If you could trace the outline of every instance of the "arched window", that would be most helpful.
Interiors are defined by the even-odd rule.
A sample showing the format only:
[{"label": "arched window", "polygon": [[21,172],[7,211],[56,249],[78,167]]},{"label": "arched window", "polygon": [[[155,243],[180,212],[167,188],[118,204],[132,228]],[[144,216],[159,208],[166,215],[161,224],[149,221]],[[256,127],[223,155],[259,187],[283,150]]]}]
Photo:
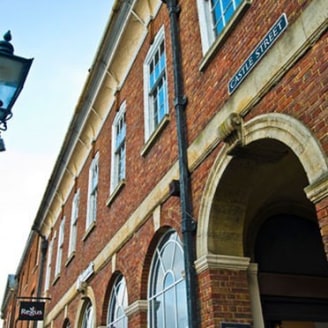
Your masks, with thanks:
[{"label": "arched window", "polygon": [[94,310],[92,304],[90,300],[88,300],[85,305],[83,314],[81,328],[94,328]]},{"label": "arched window", "polygon": [[121,274],[115,281],[111,294],[110,299],[108,310],[107,323],[107,328],[128,328],[128,322],[127,317],[125,313],[125,310],[128,304],[127,291],[125,278]]},{"label": "arched window", "polygon": [[68,318],[67,317],[64,321],[63,328],[71,328],[71,326],[70,322]]},{"label": "arched window", "polygon": [[154,254],[150,274],[148,303],[149,301],[149,326],[155,328],[163,328],[167,327],[174,328],[188,328],[186,291],[184,275],[184,256],[182,246],[178,234],[174,231],[169,231],[161,240],[158,245]]}]

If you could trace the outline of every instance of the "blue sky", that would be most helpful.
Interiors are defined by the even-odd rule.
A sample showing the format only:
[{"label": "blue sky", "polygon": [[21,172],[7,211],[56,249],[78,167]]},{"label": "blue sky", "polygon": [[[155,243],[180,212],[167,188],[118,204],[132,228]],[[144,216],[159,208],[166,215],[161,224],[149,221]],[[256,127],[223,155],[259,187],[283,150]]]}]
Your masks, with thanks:
[{"label": "blue sky", "polygon": [[7,30],[11,30],[12,40],[16,55],[34,59],[31,69],[22,92],[13,108],[13,118],[8,121],[8,130],[1,133],[6,145],[6,152],[0,152],[0,257],[1,261],[0,272],[0,302],[2,302],[8,274],[15,273],[46,186],[83,87],[90,67],[93,61],[110,14],[113,0],[1,0],[1,8],[0,33],[1,39]]}]

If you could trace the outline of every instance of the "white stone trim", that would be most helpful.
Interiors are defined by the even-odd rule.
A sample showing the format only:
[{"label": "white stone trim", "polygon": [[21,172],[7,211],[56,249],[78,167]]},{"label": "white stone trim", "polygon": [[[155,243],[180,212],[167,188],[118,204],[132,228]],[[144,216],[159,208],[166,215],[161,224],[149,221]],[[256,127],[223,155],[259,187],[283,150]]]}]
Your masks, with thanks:
[{"label": "white stone trim", "polygon": [[146,312],[148,309],[148,301],[146,300],[138,300],[128,306],[125,311],[126,315],[129,317],[134,314],[137,313],[142,312]]},{"label": "white stone trim", "polygon": [[154,209],[153,216],[153,222],[154,230],[155,232],[159,230],[160,226],[161,218],[161,207],[160,205],[158,206]]},{"label": "white stone trim", "polygon": [[211,269],[222,269],[238,271],[245,271],[248,269],[250,262],[250,258],[246,257],[242,257],[234,256],[222,255],[208,254],[203,256],[195,261],[196,271],[198,274],[206,270]]},{"label": "white stone trim", "polygon": [[251,307],[252,314],[253,320],[253,324],[254,328],[265,328],[264,323],[260,295],[257,272],[258,274],[258,264],[256,263],[250,263],[248,270],[248,283],[250,295]]},{"label": "white stone trim", "polygon": [[313,183],[305,188],[304,190],[308,198],[308,199],[314,203],[318,203],[319,202],[323,199],[328,197],[328,171],[320,177]]},{"label": "white stone trim", "polygon": [[319,142],[312,133],[310,129],[301,122],[293,117],[285,114],[277,113],[269,113],[267,114],[259,115],[245,124],[245,144],[247,145],[256,140],[265,139],[274,139],[280,141],[286,145],[293,151],[300,161],[304,169],[310,183],[313,183],[328,172],[328,160]]}]

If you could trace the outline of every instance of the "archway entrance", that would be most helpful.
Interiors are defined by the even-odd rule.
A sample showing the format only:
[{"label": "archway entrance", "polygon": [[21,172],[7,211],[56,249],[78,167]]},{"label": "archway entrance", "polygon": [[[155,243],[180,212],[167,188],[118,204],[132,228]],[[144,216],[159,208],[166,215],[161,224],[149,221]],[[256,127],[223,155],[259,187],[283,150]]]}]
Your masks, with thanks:
[{"label": "archway entrance", "polygon": [[264,318],[266,327],[303,328],[319,328],[328,327],[328,266],[323,249],[320,233],[316,222],[306,218],[285,214],[279,214],[269,218],[261,225],[255,244],[255,260],[259,266],[259,284]]},{"label": "archway entrance", "polygon": [[328,264],[325,258],[323,245],[318,225],[315,208],[305,195],[304,188],[310,184],[303,167],[294,152],[283,143],[274,139],[267,138],[254,141],[236,151],[221,175],[213,195],[209,216],[207,232],[207,251],[213,254],[248,257],[254,262],[259,264],[259,282],[264,321],[268,327],[301,328],[328,328]]}]

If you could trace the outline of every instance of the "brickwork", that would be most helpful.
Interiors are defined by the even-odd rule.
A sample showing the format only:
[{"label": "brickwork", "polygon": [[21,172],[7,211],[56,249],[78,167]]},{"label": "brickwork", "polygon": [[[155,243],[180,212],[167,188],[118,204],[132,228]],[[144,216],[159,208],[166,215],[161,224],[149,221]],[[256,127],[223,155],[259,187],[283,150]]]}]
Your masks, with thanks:
[{"label": "brickwork", "polygon": [[[204,127],[212,116],[218,111],[229,98],[227,85],[230,79],[250,53],[256,46],[261,39],[278,18],[282,12],[286,13],[290,25],[301,14],[302,10],[310,1],[282,1],[278,3],[258,1],[254,1],[249,9],[238,23],[238,28],[234,29],[205,69],[199,73],[199,66],[202,59],[201,49],[198,47],[192,47],[192,53],[188,48],[190,32],[196,30],[193,28],[194,20],[192,18],[183,20],[187,24],[181,32],[181,43],[186,46],[182,50],[184,58],[186,76],[185,80],[186,94],[188,98],[188,110],[187,115],[189,128],[188,131],[190,140],[193,140]],[[190,15],[194,18],[197,17],[197,7],[191,9],[185,9],[185,15]],[[200,43],[199,38],[199,32],[197,29],[192,36]],[[319,65],[323,65],[324,61],[319,61]],[[182,10],[181,19],[185,18]],[[270,17],[266,14],[270,11]],[[188,7],[187,2],[184,7]]]},{"label": "brickwork", "polygon": [[131,325],[133,327],[137,327],[144,328],[148,327],[147,322],[147,313],[143,312],[144,313],[138,313],[134,315],[129,318],[129,325]]},{"label": "brickwork", "polygon": [[[72,327],[79,327],[77,321],[81,313],[84,299],[90,297],[96,310],[96,326],[106,326],[110,291],[119,272],[126,278],[129,309],[129,327],[140,328],[147,327],[147,305],[149,274],[152,258],[158,242],[165,231],[171,228],[176,230],[182,240],[180,198],[169,194],[169,183],[174,179],[178,179],[178,149],[174,103],[174,84],[169,17],[166,6],[162,5],[147,26],[147,33],[133,59],[131,67],[119,90],[115,90],[115,102],[104,117],[99,133],[95,135],[90,147],[90,151],[76,175],[69,173],[71,188],[67,195],[58,191],[54,196],[53,207],[44,230],[49,231],[47,237],[50,242],[56,234],[51,262],[52,272],[48,294],[46,326],[53,328],[62,327],[65,319],[69,319]],[[272,1],[254,0],[205,63],[201,45],[201,36],[198,22],[199,18],[196,2],[182,1],[179,23],[182,56],[184,91],[188,101],[185,111],[188,144],[190,151],[190,172],[193,213],[189,213],[198,223],[206,218],[200,217],[204,206],[222,206],[216,192],[207,193],[208,181],[220,156],[231,159],[225,152],[228,143],[218,138],[218,126],[231,112],[242,113],[245,126],[260,115],[279,113],[296,119],[304,125],[312,138],[317,141],[324,156],[328,153],[327,115],[328,57],[327,28],[309,45],[305,43],[302,55],[294,54],[288,67],[282,68],[275,80],[262,83],[259,76],[273,74],[268,67],[257,67],[258,71],[247,78],[241,88],[252,79],[262,87],[249,109],[244,111],[251,96],[242,98],[243,90],[237,95],[229,95],[227,85],[232,76],[281,14],[285,13],[288,18],[290,29],[294,28],[313,1],[288,0]],[[254,312],[252,308],[246,270],[208,268],[197,275],[198,286],[200,327],[209,328],[219,327],[222,322],[252,323]],[[144,152],[144,96],[143,65],[148,51],[156,34],[164,24],[169,104],[169,121],[156,137],[152,145]],[[112,157],[112,125],[119,106],[126,100],[126,177],[124,185],[109,203]],[[18,294],[35,295],[38,280],[39,268],[37,264],[37,238],[33,238],[20,271]],[[97,151],[99,155],[99,174],[96,222],[90,231],[86,231],[89,171],[90,164]],[[80,194],[76,252],[69,258],[68,252],[73,195],[78,189]],[[315,206],[325,249],[328,255],[328,201],[324,196]],[[59,277],[54,277],[60,221],[66,217],[63,256]],[[224,229],[230,223],[228,219],[220,225],[215,221],[223,218],[214,218],[206,228],[198,226],[194,241],[207,237],[199,233],[217,233],[217,227]],[[95,270],[87,280],[85,290],[77,292],[76,281],[92,261]],[[231,193],[245,194],[255,186],[243,186],[229,179],[221,188],[236,188]],[[241,205],[249,206],[243,214],[256,216],[255,207],[247,203],[248,199]],[[252,218],[242,219],[236,215],[232,217],[239,224],[251,225]],[[253,257],[253,251],[245,248],[246,241],[242,240],[241,251]],[[302,191],[297,191],[304,204],[303,190],[306,186],[302,179]],[[268,63],[273,66],[284,58],[274,58]],[[246,238],[246,231],[241,229],[241,239]],[[19,322],[16,327],[26,327],[25,323]],[[209,245],[205,245],[205,251],[211,252]],[[210,130],[205,137],[201,133]],[[218,235],[208,238],[219,239]],[[230,170],[229,177],[235,176]],[[296,37],[297,33],[287,35]],[[268,56],[274,52],[270,50]]]},{"label": "brickwork", "polygon": [[[23,263],[21,263],[21,272],[18,278],[18,288],[16,294],[17,298],[21,297],[21,300],[28,301],[30,297],[37,297],[37,292],[39,277],[39,272],[40,266],[38,255],[39,254],[38,250],[40,246],[40,239],[35,232],[33,237],[32,235],[32,240],[30,252],[28,254],[24,259]],[[16,319],[19,312],[19,308],[20,300],[16,300],[13,306],[12,310],[16,312]],[[23,321],[17,321],[16,327],[22,328],[27,327],[27,323]],[[14,325],[13,321],[11,325]]]},{"label": "brickwork", "polygon": [[199,275],[200,293],[199,291],[201,306],[201,327],[218,327],[221,322],[231,322],[250,323],[252,322],[252,318],[250,306],[250,299],[246,272],[214,269],[210,269],[210,270],[203,272]]},{"label": "brickwork", "polygon": [[321,37],[315,45],[289,70],[286,73],[278,84],[270,90],[251,112],[248,117],[249,119],[258,115],[270,112],[279,112],[284,113],[296,118],[302,122],[312,131],[327,153],[327,106],[328,102],[327,95],[327,87],[328,69],[323,58],[327,58],[327,31]]}]

